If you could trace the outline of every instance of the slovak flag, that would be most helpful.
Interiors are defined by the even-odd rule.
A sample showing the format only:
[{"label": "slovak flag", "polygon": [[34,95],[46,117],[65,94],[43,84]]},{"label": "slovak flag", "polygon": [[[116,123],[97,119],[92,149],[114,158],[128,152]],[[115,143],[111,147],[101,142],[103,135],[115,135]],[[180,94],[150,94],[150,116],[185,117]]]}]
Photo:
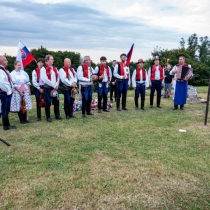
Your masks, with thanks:
[{"label": "slovak flag", "polygon": [[25,45],[24,47],[24,44],[20,41],[19,40],[18,50],[16,60],[21,62],[21,69],[24,69],[25,65],[26,66],[34,60],[35,60],[35,59],[31,53],[29,51]]},{"label": "slovak flag", "polygon": [[126,56],[127,58],[126,62],[126,66],[129,66],[130,65],[130,61],[132,56],[134,45],[133,43],[131,47],[131,48]]}]

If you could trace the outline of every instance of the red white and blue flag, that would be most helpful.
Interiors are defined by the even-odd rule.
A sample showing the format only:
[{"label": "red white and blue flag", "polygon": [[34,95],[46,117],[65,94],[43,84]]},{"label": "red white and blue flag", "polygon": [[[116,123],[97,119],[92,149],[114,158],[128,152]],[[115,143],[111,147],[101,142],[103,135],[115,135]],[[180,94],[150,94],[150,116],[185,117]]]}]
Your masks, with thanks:
[{"label": "red white and blue flag", "polygon": [[127,58],[126,62],[126,66],[129,66],[130,64],[131,59],[133,51],[134,45],[133,43],[131,47],[131,48],[126,56]]},{"label": "red white and blue flag", "polygon": [[19,40],[18,50],[16,60],[21,62],[21,69],[25,69],[23,68],[25,67],[34,60],[35,60],[35,59],[31,53],[29,51],[25,45],[20,41]]}]

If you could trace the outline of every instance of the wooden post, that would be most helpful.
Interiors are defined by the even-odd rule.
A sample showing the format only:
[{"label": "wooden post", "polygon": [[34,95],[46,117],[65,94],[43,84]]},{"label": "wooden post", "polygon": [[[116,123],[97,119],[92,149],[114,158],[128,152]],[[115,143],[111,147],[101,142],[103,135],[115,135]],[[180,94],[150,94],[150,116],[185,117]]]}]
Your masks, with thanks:
[{"label": "wooden post", "polygon": [[207,125],[208,112],[209,104],[210,88],[210,75],[209,77],[209,84],[208,91],[207,100],[206,109],[205,118],[204,125]]}]

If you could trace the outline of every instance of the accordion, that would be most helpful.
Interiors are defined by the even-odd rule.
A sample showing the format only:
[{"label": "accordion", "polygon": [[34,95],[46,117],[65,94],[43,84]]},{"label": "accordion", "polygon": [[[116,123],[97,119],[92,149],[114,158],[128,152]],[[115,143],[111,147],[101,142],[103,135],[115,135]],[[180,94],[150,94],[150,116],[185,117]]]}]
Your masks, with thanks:
[{"label": "accordion", "polygon": [[188,81],[192,76],[192,73],[193,69],[187,66],[178,66],[177,71],[177,79],[180,80]]}]

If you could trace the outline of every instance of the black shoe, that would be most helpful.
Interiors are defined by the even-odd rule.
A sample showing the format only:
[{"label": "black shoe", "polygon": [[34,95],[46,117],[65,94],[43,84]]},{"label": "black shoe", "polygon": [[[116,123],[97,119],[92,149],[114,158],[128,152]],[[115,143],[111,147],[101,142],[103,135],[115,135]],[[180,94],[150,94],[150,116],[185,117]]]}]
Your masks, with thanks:
[{"label": "black shoe", "polygon": [[58,116],[54,119],[61,120],[62,120],[62,117],[60,116]]},{"label": "black shoe", "polygon": [[66,116],[66,119],[69,120],[70,118],[70,116]]},{"label": "black shoe", "polygon": [[85,114],[82,114],[82,118],[85,118],[86,117]]},{"label": "black shoe", "polygon": [[27,122],[25,121],[20,121],[21,124],[27,124]]},{"label": "black shoe", "polygon": [[143,110],[145,110],[145,108],[143,107],[140,108]]},{"label": "black shoe", "polygon": [[105,112],[111,112],[109,110],[105,109],[102,110]]},{"label": "black shoe", "polygon": [[5,130],[9,130],[16,129],[16,127],[14,126],[4,126],[3,129]]},{"label": "black shoe", "polygon": [[29,121],[27,120],[25,120],[25,123],[29,123]]},{"label": "black shoe", "polygon": [[122,109],[127,111],[128,109],[125,107],[122,108]]},{"label": "black shoe", "polygon": [[184,107],[181,107],[180,110],[184,110]]},{"label": "black shoe", "polygon": [[150,108],[153,108],[153,105],[150,105]]},{"label": "black shoe", "polygon": [[101,109],[98,109],[98,113],[101,113],[102,112]]},{"label": "black shoe", "polygon": [[41,118],[37,118],[37,121],[41,121]]},{"label": "black shoe", "polygon": [[87,115],[95,115],[91,112],[88,112]]},{"label": "black shoe", "polygon": [[74,115],[70,115],[70,118],[78,118]]},{"label": "black shoe", "polygon": [[138,110],[140,108],[136,107],[135,106],[135,110]]},{"label": "black shoe", "polygon": [[49,118],[47,118],[47,122],[52,122],[52,120],[49,116]]},{"label": "black shoe", "polygon": [[121,109],[119,108],[115,109],[118,111],[121,111]]},{"label": "black shoe", "polygon": [[158,108],[163,108],[160,106],[160,105],[156,107]]},{"label": "black shoe", "polygon": [[175,107],[171,110],[177,110],[179,108]]}]

